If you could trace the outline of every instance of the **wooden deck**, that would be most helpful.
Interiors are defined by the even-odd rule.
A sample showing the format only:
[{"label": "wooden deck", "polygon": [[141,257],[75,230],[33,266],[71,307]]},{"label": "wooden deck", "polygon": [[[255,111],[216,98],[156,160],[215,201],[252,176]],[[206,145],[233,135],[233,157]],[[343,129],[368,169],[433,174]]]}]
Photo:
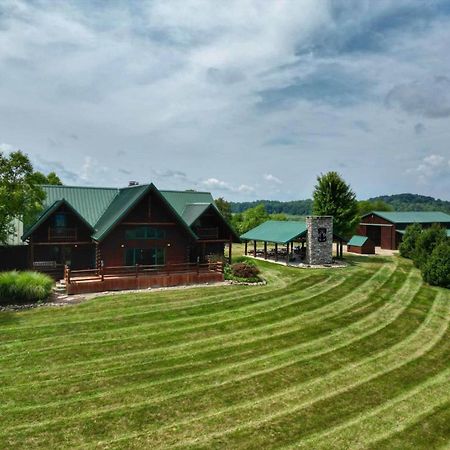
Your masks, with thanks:
[{"label": "wooden deck", "polygon": [[100,269],[78,270],[70,270],[67,266],[64,273],[64,279],[68,294],[75,294],[122,290],[143,289],[153,287],[163,287],[204,283],[210,283],[223,281],[223,262],[218,262],[201,264],[189,263],[143,266],[139,265],[131,266],[104,267]]}]

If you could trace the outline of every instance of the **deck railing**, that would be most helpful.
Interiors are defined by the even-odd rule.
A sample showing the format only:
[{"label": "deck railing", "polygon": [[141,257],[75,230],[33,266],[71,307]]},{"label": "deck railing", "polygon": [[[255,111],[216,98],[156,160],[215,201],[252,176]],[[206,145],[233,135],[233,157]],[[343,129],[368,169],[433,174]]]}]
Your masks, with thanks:
[{"label": "deck railing", "polygon": [[77,240],[77,228],[55,227],[49,227],[48,232],[48,240],[51,241],[60,241]]},{"label": "deck railing", "polygon": [[181,263],[158,265],[145,265],[123,266],[118,266],[102,267],[98,269],[71,270],[69,266],[65,266],[64,277],[66,284],[79,281],[102,281],[106,278],[137,277],[157,275],[167,275],[175,273],[185,273],[189,272],[200,273],[212,272],[223,273],[224,267],[221,261],[216,262],[202,263]]}]

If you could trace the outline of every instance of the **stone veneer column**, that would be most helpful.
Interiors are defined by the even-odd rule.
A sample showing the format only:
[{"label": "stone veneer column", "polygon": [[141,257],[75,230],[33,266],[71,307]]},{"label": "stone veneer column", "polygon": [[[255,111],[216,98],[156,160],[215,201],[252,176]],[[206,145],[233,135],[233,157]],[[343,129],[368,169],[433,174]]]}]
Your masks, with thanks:
[{"label": "stone veneer column", "polygon": [[307,254],[306,260],[308,264],[315,265],[332,264],[333,225],[333,216],[309,216],[306,218],[307,234]]}]

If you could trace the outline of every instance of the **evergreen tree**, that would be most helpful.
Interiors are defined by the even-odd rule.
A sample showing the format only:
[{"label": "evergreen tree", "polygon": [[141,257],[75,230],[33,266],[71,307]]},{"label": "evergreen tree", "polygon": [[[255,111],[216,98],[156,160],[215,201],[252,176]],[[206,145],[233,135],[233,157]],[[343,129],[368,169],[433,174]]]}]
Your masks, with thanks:
[{"label": "evergreen tree", "polygon": [[414,259],[417,241],[422,232],[422,226],[419,224],[414,224],[407,226],[401,243],[399,247],[400,255],[406,258]]},{"label": "evergreen tree", "polygon": [[313,213],[316,215],[328,215],[333,216],[333,228],[335,234],[345,237],[351,236],[359,222],[359,216],[358,203],[354,193],[349,186],[337,172],[332,171],[318,177],[313,196]]},{"label": "evergreen tree", "polygon": [[430,227],[425,230],[418,236],[414,252],[414,264],[419,268],[424,268],[435,247],[442,242],[446,241],[447,238],[445,230],[437,224],[434,224]]}]

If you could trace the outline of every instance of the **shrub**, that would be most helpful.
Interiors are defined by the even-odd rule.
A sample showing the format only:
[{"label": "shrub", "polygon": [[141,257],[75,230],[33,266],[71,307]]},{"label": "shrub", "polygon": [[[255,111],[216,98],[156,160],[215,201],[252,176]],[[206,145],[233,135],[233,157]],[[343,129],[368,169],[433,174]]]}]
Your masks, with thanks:
[{"label": "shrub", "polygon": [[414,259],[415,250],[418,238],[421,234],[422,230],[422,226],[419,224],[414,224],[408,226],[405,231],[405,233],[403,237],[402,242],[399,247],[400,255],[406,258]]},{"label": "shrub", "polygon": [[414,264],[419,268],[423,268],[426,263],[428,259],[431,255],[435,247],[442,242],[445,242],[447,238],[445,230],[437,224],[433,224],[429,229],[423,230],[421,234],[418,236],[414,252]]},{"label": "shrub", "polygon": [[447,288],[450,288],[450,240],[446,240],[439,243],[434,249],[428,260],[424,265],[422,272],[424,280],[430,284]]},{"label": "shrub", "polygon": [[254,264],[246,262],[240,262],[232,264],[231,269],[232,275],[236,277],[246,279],[250,279],[257,278],[259,271],[258,267]]},{"label": "shrub", "polygon": [[233,263],[244,263],[255,266],[256,268],[256,262],[253,260],[245,256],[235,256],[237,257],[233,257]]},{"label": "shrub", "polygon": [[22,272],[13,271],[0,273],[0,304],[7,304],[30,303],[45,300],[50,296],[54,282],[50,277],[44,274],[35,272]]}]

